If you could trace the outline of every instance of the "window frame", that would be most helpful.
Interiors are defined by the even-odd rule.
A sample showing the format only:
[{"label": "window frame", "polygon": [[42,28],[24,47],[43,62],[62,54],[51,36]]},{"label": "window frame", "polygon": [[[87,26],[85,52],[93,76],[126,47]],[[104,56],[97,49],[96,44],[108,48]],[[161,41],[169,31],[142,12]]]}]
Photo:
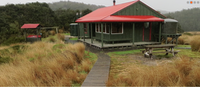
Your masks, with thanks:
[{"label": "window frame", "polygon": [[122,23],[122,33],[114,33],[112,32],[113,28],[113,23],[111,23],[111,34],[124,34],[124,23],[122,22],[116,22],[118,23]]},{"label": "window frame", "polygon": [[[110,34],[111,33],[111,34],[124,34],[124,23],[123,22],[119,22],[119,23],[122,23],[122,33],[112,33],[113,27],[112,25],[113,25],[113,23],[110,23],[110,29],[111,29],[110,32],[107,32],[107,25],[108,25],[108,23],[103,23],[103,28],[105,28],[105,32],[103,31],[103,34]],[[95,31],[96,33],[101,33],[101,23],[95,23]],[[103,30],[104,30],[104,29]]]}]

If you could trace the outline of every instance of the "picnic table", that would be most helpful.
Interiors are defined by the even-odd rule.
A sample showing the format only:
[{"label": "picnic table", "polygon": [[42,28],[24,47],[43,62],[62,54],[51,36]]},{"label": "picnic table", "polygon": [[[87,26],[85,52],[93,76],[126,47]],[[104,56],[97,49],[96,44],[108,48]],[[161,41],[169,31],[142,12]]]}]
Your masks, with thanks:
[{"label": "picnic table", "polygon": [[[177,54],[179,51],[174,51],[174,47],[176,46],[175,44],[163,44],[163,45],[146,45],[146,46],[144,46],[145,47],[145,50],[143,52],[145,57],[148,56],[152,59],[153,51],[154,49],[156,49],[156,48],[164,48],[163,50],[165,50],[165,52],[164,53],[166,53],[166,55],[168,55],[168,53],[172,53],[173,56],[175,56],[175,54]],[[163,52],[154,52],[154,53],[163,53]],[[162,49],[161,50],[162,50]]]}]

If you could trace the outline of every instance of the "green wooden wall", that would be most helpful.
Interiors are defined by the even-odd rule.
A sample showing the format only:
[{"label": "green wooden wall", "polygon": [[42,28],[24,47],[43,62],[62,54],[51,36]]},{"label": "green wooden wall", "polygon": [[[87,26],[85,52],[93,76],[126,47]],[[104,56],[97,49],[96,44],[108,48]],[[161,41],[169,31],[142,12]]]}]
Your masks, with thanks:
[{"label": "green wooden wall", "polygon": [[[132,37],[133,33],[132,34],[133,30],[133,23],[124,23],[124,33],[122,34],[110,34],[112,35],[108,34],[103,34],[104,36],[104,40],[109,40],[107,41],[112,40],[119,40],[119,41],[121,40],[128,39],[132,40],[133,36]],[[145,23],[141,22],[136,22],[135,25],[135,32],[134,36],[135,38],[135,42],[144,42],[143,39],[143,25]],[[154,36],[157,34],[159,34],[159,22],[152,22],[151,37],[151,41],[157,41],[156,37]],[[149,31],[145,31],[144,33],[147,34],[148,34],[147,36],[146,34],[144,38],[147,39],[144,41],[148,42],[149,40],[149,35]],[[95,36],[94,36],[95,38],[100,39],[101,37],[101,33],[96,33],[95,31]]]},{"label": "green wooden wall", "polygon": [[[132,23],[124,23],[124,30],[123,34],[111,34],[111,36],[108,34],[102,34],[104,35],[104,39],[109,40],[117,40],[128,39],[132,39]],[[96,36],[94,37],[99,38],[101,37],[101,33],[95,33]]]},{"label": "green wooden wall", "polygon": [[161,18],[166,18],[160,14],[152,9],[145,5],[141,2],[137,2],[137,3],[131,5],[126,8],[123,9],[113,14],[114,15],[150,15],[155,16]]},{"label": "green wooden wall", "polygon": [[[84,27],[83,23],[79,23],[79,28],[80,36],[83,37],[84,36]],[[86,34],[85,35],[87,37],[91,36],[89,35],[90,33],[89,27],[89,23],[87,23],[87,27],[88,25],[87,30],[88,33]]]}]

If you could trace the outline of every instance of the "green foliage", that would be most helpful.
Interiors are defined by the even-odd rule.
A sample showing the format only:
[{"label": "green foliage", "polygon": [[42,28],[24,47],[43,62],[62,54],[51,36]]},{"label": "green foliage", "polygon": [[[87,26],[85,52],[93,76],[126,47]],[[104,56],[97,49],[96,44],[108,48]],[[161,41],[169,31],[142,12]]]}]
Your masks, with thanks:
[{"label": "green foliage", "polygon": [[116,54],[119,55],[132,54],[141,53],[141,51],[139,50],[131,50],[129,51],[119,51],[113,52],[109,52],[108,55]]},{"label": "green foliage", "polygon": [[62,49],[66,46],[63,44],[57,44],[55,45],[54,45],[52,49],[56,52],[61,52],[61,48]]},{"label": "green foliage", "polygon": [[0,36],[1,34],[0,40],[0,44],[7,45],[14,43],[22,42],[24,41],[23,34],[23,30],[19,28],[24,24],[27,23],[38,23],[42,25],[43,26],[53,26],[57,25],[57,18],[53,11],[49,8],[48,4],[44,3],[40,3],[36,2],[37,3],[19,4],[15,5],[13,4],[9,4],[5,6],[1,6],[0,9],[0,16],[1,14],[0,21]]},{"label": "green foliage", "polygon": [[184,10],[171,13],[167,14],[166,15],[174,17],[175,19],[179,21],[181,28],[185,31],[200,31],[200,26],[199,22],[200,16],[199,17],[200,12],[200,8],[194,8],[190,9],[186,9],[188,10],[184,9]]},{"label": "green foliage", "polygon": [[2,43],[2,45],[8,45],[16,43],[24,42],[25,40],[25,38],[23,37],[17,37],[13,36],[9,38]]},{"label": "green foliage", "polygon": [[70,38],[70,40],[78,40],[78,38]]},{"label": "green foliage", "polygon": [[8,57],[1,57],[0,55],[0,64],[6,63],[10,63],[8,62],[12,61],[12,58]]},{"label": "green foliage", "polygon": [[183,35],[193,36],[193,34],[187,32],[182,34],[185,34]]},{"label": "green foliage", "polygon": [[83,10],[82,16],[84,16],[90,13],[91,12],[93,11],[89,9],[84,9],[86,10]]},{"label": "green foliage", "polygon": [[85,71],[81,71],[78,73],[83,74],[87,74],[87,72]]},{"label": "green foliage", "polygon": [[34,61],[36,59],[34,58],[30,58],[29,61]]},{"label": "green foliage", "polygon": [[177,49],[181,51],[177,54],[180,56],[185,56],[193,58],[200,58],[200,52],[196,52],[191,50],[192,49]]},{"label": "green foliage", "polygon": [[179,45],[176,47],[192,47],[189,45]]},{"label": "green foliage", "polygon": [[89,60],[94,61],[96,61],[98,57],[97,56],[97,55],[88,51],[85,51],[85,57],[83,58],[89,58]]}]

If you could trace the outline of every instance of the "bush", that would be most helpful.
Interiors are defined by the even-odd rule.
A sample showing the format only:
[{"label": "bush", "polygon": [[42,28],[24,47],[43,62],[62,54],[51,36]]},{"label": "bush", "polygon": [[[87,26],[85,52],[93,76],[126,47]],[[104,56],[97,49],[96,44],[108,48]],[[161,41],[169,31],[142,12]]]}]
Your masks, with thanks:
[{"label": "bush", "polygon": [[200,52],[200,43],[199,39],[200,39],[199,37],[195,38],[190,42],[190,43],[192,51],[196,51]]},{"label": "bush", "polygon": [[8,45],[16,43],[20,43],[25,41],[25,38],[23,37],[18,37],[14,36],[12,37],[11,37],[2,43],[2,45]]}]

